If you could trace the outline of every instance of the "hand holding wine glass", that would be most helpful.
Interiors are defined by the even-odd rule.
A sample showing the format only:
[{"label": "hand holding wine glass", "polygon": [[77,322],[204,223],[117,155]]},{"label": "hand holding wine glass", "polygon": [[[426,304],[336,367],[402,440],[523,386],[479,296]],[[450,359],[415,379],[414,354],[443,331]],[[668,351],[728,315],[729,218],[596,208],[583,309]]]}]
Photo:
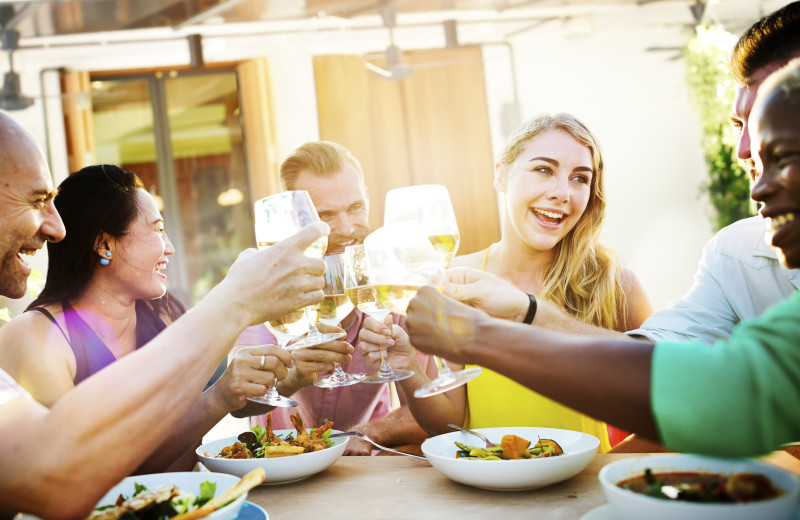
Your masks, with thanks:
[{"label": "hand holding wine glass", "polygon": [[[389,315],[390,310],[378,300],[375,290],[371,283],[368,268],[366,253],[363,245],[353,245],[345,248],[344,258],[345,268],[345,286],[349,300],[363,313],[381,322]],[[401,380],[410,377],[414,374],[414,370],[393,370],[386,357],[385,349],[381,349],[381,364],[378,372],[366,376],[362,381],[369,383],[381,383]]]},{"label": "hand holding wine glass", "polygon": [[[269,196],[256,202],[254,209],[256,238],[259,249],[268,248],[306,226],[320,220],[307,191],[288,191]],[[308,306],[304,309],[297,309],[277,319],[268,321],[266,325],[276,338],[282,348],[287,348],[289,342],[307,332],[310,326]],[[296,401],[279,395],[277,391],[277,379],[272,387],[262,398],[252,398],[255,402],[281,407],[290,407],[299,405]],[[305,251],[306,256],[321,258],[327,247],[327,235],[313,242]],[[337,334],[317,339],[318,343],[340,338],[344,334]]]},{"label": "hand holding wine glass", "polygon": [[[342,254],[328,255],[323,258],[326,264],[324,297],[318,308],[318,320],[328,325],[337,325],[353,311],[354,306],[348,298],[346,294],[344,276],[345,278],[343,255]],[[331,388],[351,385],[361,382],[366,375],[359,373],[348,373],[343,370],[340,363],[334,363],[334,372],[329,376],[315,379],[314,385],[325,388]]]},{"label": "hand holding wine glass", "polygon": [[[416,222],[421,226],[437,253],[442,264],[446,267],[455,254],[459,244],[459,233],[451,201],[445,185],[418,185],[390,190],[386,196],[384,224],[406,221]],[[474,367],[454,372],[437,356],[433,357],[439,371],[439,377],[415,390],[415,397],[427,397],[451,390],[466,383],[481,374],[481,368]]]}]

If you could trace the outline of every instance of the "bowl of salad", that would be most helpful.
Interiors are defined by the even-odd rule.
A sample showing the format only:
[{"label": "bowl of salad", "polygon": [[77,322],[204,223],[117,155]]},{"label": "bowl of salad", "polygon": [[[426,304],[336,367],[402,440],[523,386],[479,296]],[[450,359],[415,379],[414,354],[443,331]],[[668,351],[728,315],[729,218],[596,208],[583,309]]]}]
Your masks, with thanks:
[{"label": "bowl of salad", "polygon": [[433,467],[449,478],[457,482],[484,489],[500,491],[519,491],[539,488],[568,479],[582,471],[594,457],[600,442],[598,438],[585,433],[560,429],[532,427],[498,427],[475,429],[498,446],[492,449],[486,449],[481,441],[472,436],[460,431],[439,435],[426,440],[422,443],[422,451]]},{"label": "bowl of salad", "polygon": [[[236,493],[232,501],[225,500],[223,494],[241,482],[240,478],[227,474],[208,472],[174,472],[127,477],[108,492],[98,503],[89,520],[111,520],[122,517],[128,520],[155,520],[160,518],[173,517],[179,520],[180,516],[202,507],[213,507],[213,512],[204,517],[210,520],[231,520],[237,516],[246,499],[247,491]],[[215,498],[224,500],[222,504],[216,504]]]},{"label": "bowl of salad", "polygon": [[255,424],[249,431],[236,436],[224,438],[201,445],[196,451],[197,458],[205,467],[212,471],[242,476],[256,468],[263,468],[265,475],[264,484],[282,484],[305,479],[326,469],[337,461],[345,451],[349,437],[330,438],[331,433],[339,433],[329,427],[321,434],[321,429],[309,428],[307,432],[301,425],[301,431],[289,429],[270,430]]}]

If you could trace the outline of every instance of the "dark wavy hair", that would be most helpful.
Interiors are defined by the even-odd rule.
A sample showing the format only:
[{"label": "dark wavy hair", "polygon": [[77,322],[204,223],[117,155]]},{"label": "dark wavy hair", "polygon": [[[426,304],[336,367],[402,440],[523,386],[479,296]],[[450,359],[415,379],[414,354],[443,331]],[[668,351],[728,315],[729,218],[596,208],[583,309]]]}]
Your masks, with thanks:
[{"label": "dark wavy hair", "polygon": [[741,84],[747,86],[752,83],[754,74],[761,69],[770,65],[783,66],[795,57],[800,57],[800,1],[795,1],[763,17],[750,27],[739,39],[735,45],[730,58],[731,67],[736,80]]},{"label": "dark wavy hair", "polygon": [[[48,265],[45,285],[40,295],[31,303],[30,307],[77,300],[83,295],[99,263],[96,247],[97,241],[103,232],[116,238],[124,237],[141,210],[136,201],[136,191],[145,187],[136,174],[112,165],[93,165],[84,168],[66,178],[60,185],[54,203],[64,223],[67,235],[58,243],[48,242]],[[185,311],[185,307],[175,298],[166,293],[164,297],[147,302],[157,314],[174,319]]]}]

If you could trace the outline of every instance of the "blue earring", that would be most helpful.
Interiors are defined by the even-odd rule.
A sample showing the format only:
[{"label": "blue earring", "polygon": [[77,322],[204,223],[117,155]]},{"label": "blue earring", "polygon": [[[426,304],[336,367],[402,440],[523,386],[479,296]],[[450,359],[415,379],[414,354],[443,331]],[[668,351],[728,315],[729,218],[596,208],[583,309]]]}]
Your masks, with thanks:
[{"label": "blue earring", "polygon": [[110,259],[112,255],[110,251],[108,251],[104,255],[108,258],[101,258],[100,260],[100,264],[104,266],[108,266],[110,263]]}]

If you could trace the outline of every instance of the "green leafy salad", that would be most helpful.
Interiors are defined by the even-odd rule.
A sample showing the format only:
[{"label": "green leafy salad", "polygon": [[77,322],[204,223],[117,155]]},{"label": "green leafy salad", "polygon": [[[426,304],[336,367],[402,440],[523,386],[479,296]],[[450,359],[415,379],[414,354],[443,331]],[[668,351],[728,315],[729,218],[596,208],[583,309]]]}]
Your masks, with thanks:
[{"label": "green leafy salad", "polygon": [[88,520],[161,520],[174,518],[198,508],[213,498],[216,492],[216,482],[205,481],[200,484],[200,495],[196,496],[190,493],[182,491],[175,485],[162,485],[148,489],[146,486],[134,482],[134,494],[130,497],[120,494],[115,503],[97,507]]}]

